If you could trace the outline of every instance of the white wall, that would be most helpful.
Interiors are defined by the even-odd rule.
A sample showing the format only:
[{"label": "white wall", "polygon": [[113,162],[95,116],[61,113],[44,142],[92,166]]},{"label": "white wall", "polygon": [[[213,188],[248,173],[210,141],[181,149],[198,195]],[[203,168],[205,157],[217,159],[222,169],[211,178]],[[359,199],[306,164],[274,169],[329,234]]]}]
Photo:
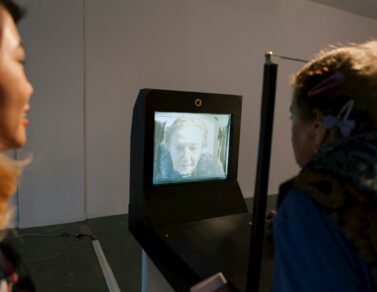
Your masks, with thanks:
[{"label": "white wall", "polygon": [[30,118],[31,123],[28,132],[29,142],[20,155],[21,157],[29,153],[33,154],[34,160],[24,173],[19,190],[18,202],[19,212],[19,226],[23,227],[81,220],[84,216],[84,112],[83,95],[84,91],[83,6],[81,1],[69,0],[62,1],[40,0],[29,1],[29,15],[20,23],[20,27],[27,52],[27,72],[36,93],[32,96]]},{"label": "white wall", "polygon": [[[152,1],[142,0],[34,0],[28,3],[30,13],[20,28],[28,50],[28,68],[30,79],[35,85],[27,150],[35,155],[35,163],[25,172],[19,193],[20,223],[22,227],[73,221],[86,217],[93,217],[126,213],[128,208],[129,164],[129,150],[132,107],[140,88],[155,88],[237,94],[244,95],[239,168],[239,181],[245,197],[253,196],[258,139],[260,103],[264,56],[267,50],[286,55],[308,59],[321,48],[330,43],[350,41],[363,41],[377,35],[377,21],[304,0],[197,0],[187,1],[165,0]],[[269,193],[276,193],[279,183],[297,172],[290,146],[290,125],[288,109],[290,100],[288,76],[302,65],[277,59],[279,71],[270,185]]]}]

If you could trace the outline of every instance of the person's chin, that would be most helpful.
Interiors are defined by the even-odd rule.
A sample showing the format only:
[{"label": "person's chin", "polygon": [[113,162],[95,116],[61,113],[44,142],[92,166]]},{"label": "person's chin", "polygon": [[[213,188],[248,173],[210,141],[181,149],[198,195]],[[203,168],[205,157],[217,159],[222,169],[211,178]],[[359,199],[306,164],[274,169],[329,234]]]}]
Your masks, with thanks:
[{"label": "person's chin", "polygon": [[1,148],[0,151],[7,151],[9,150],[21,148],[26,142],[26,137],[7,137],[9,138],[4,138],[0,143],[1,144]]},{"label": "person's chin", "polygon": [[15,138],[13,141],[13,142],[10,148],[15,149],[20,148],[26,144],[27,140],[26,134],[22,133],[16,137]]},{"label": "person's chin", "polygon": [[191,169],[181,169],[179,172],[179,174],[185,177],[191,176],[193,172],[194,171],[190,168]]}]

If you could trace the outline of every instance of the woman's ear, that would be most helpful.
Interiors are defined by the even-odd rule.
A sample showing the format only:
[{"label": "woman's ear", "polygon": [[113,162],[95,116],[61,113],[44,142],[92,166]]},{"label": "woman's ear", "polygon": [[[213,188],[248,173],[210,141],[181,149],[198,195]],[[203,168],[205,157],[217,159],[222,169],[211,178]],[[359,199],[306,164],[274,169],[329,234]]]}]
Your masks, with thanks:
[{"label": "woman's ear", "polygon": [[318,109],[314,109],[313,112],[314,120],[316,124],[322,124],[323,116],[323,115]]},{"label": "woman's ear", "polygon": [[328,129],[325,128],[323,124],[323,114],[315,108],[314,112],[314,116],[313,125],[315,136],[314,134],[314,138],[313,145],[314,143],[316,149],[319,149],[321,145],[322,145],[329,141],[327,141],[329,137],[329,133]]}]

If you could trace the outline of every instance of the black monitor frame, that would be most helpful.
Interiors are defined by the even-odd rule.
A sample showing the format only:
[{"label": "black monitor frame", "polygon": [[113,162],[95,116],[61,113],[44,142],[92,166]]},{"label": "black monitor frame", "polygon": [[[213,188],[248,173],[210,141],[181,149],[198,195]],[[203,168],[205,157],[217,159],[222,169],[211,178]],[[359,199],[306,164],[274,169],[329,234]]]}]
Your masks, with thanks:
[{"label": "black monitor frame", "polygon": [[[146,222],[153,226],[158,226],[246,212],[247,210],[237,179],[240,129],[241,119],[242,97],[237,95],[218,94],[197,92],[176,91],[153,89],[141,89],[134,107],[131,137],[130,203],[129,210],[131,223]],[[153,165],[155,112],[209,113],[214,114],[231,114],[228,169],[227,178],[223,180],[219,179],[204,181],[157,185],[153,185]]]}]

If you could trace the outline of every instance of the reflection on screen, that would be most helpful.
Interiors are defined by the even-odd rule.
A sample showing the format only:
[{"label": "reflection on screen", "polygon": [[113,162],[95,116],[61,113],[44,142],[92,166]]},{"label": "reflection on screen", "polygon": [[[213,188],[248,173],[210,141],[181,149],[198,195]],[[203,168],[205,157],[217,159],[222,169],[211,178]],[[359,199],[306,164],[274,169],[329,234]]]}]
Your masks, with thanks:
[{"label": "reflection on screen", "polygon": [[155,112],[154,120],[155,124],[154,141],[153,184],[163,184],[216,179],[225,179],[227,176],[229,149],[230,114],[200,114],[184,113],[162,112]]}]

